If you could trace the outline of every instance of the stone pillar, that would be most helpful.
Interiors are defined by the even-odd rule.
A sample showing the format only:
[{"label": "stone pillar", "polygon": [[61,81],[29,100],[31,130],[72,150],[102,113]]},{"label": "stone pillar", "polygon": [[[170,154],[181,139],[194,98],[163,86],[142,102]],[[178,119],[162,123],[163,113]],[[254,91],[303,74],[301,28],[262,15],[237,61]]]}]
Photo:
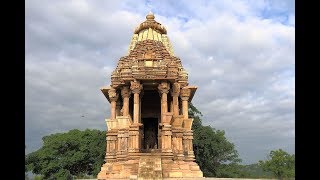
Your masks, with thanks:
[{"label": "stone pillar", "polygon": [[123,100],[123,116],[128,116],[129,114],[129,100],[131,93],[131,91],[130,91],[128,86],[124,86],[123,88],[122,86],[121,93]]},{"label": "stone pillar", "polygon": [[119,98],[116,103],[116,116],[121,116],[122,115],[121,112],[121,104],[122,104]]},{"label": "stone pillar", "polygon": [[179,99],[180,89],[180,85],[179,83],[175,83],[174,82],[173,87],[171,90],[173,109],[173,119],[172,126],[173,124],[172,131],[172,145],[174,157],[174,159],[178,160],[182,160],[184,159],[183,150],[183,144],[182,140],[183,134],[182,124],[183,118],[182,120],[182,115],[179,115]]},{"label": "stone pillar", "polygon": [[142,148],[143,144],[143,125],[141,121],[142,118],[141,113],[141,109],[142,99],[144,92],[145,91],[141,91],[140,94],[139,99],[140,97],[139,110],[139,122],[141,126],[139,128],[139,152]]},{"label": "stone pillar", "polygon": [[173,155],[172,146],[172,126],[170,123],[172,119],[173,113],[171,112],[166,112],[168,113],[164,113],[164,120],[162,124],[161,135],[161,147],[162,157],[164,157],[167,159],[172,159]]},{"label": "stone pillar", "polygon": [[172,116],[172,113],[168,113],[167,110],[168,112],[167,94],[169,93],[169,89],[170,89],[169,83],[165,82],[161,82],[158,87],[159,92],[161,97],[161,123],[160,125],[162,126],[161,131],[161,136],[160,145],[162,153],[162,156],[167,159],[168,159],[172,158],[173,154],[172,153],[171,138],[172,134],[171,129],[171,124],[170,124]]},{"label": "stone pillar", "polygon": [[134,94],[134,98],[133,115],[133,121],[135,124],[139,123],[140,104],[140,100],[139,95],[142,89],[142,85],[138,82],[135,80],[136,81],[131,81],[131,85],[130,88],[133,94]]},{"label": "stone pillar", "polygon": [[121,93],[123,100],[123,109],[122,107],[123,113],[122,112],[123,117],[121,118],[118,117],[118,126],[122,126],[120,127],[119,127],[117,139],[118,139],[117,146],[118,147],[117,154],[117,160],[125,160],[127,159],[128,151],[128,145],[129,131],[128,122],[130,118],[129,113],[129,100],[131,93],[131,92],[128,86],[125,86],[121,88]]},{"label": "stone pillar", "polygon": [[190,95],[190,89],[186,88],[182,88],[180,93],[180,97],[182,102],[182,113],[184,117],[183,128],[184,126],[183,141],[183,148],[185,157],[185,161],[194,161],[195,159],[193,148],[193,142],[192,144],[193,135],[193,131],[191,130],[193,119],[189,119],[188,116],[188,102]]},{"label": "stone pillar", "polygon": [[136,81],[131,81],[131,84],[130,88],[133,94],[134,94],[133,111],[133,123],[134,124],[130,125],[129,134],[129,152],[131,153],[135,153],[139,152],[141,145],[141,140],[139,131],[142,124],[140,122],[139,124],[140,112],[140,100],[139,95],[142,89],[142,85],[138,82],[135,80]]},{"label": "stone pillar", "polygon": [[182,113],[184,117],[184,119],[188,119],[189,118],[188,115],[188,102],[190,95],[190,89],[186,88],[182,88],[180,93],[180,97],[182,101]]},{"label": "stone pillar", "polygon": [[116,157],[116,147],[117,137],[116,130],[113,130],[115,124],[113,123],[116,122],[116,102],[118,99],[118,94],[114,88],[112,88],[108,91],[108,95],[111,102],[111,108],[110,119],[107,120],[108,132],[107,130],[106,137],[106,156],[105,158],[106,162],[111,162],[115,161]]},{"label": "stone pillar", "polygon": [[116,89],[112,88],[108,91],[109,98],[111,102],[111,110],[110,117],[111,115],[110,119],[112,120],[115,120],[116,118],[116,102],[118,99],[118,92],[117,94]]},{"label": "stone pillar", "polygon": [[171,91],[173,106],[173,116],[175,117],[179,115],[179,103],[178,99],[180,91],[180,84],[178,83],[174,83],[173,85],[173,89],[172,87]]},{"label": "stone pillar", "polygon": [[163,114],[167,113],[168,109],[167,99],[167,95],[169,91],[170,88],[169,83],[165,82],[161,82],[158,87],[159,92],[161,97],[161,124],[164,121],[165,115]]}]

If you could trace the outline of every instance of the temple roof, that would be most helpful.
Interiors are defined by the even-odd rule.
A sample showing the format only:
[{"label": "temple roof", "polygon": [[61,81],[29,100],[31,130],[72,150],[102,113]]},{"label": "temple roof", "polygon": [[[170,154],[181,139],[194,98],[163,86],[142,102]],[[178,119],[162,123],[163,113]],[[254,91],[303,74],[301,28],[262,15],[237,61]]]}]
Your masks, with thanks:
[{"label": "temple roof", "polygon": [[174,82],[178,82],[186,86],[188,79],[188,75],[182,66],[181,60],[177,57],[171,55],[161,41],[149,40],[150,39],[137,42],[134,47],[127,56],[121,57],[116,68],[112,73],[111,78],[112,87],[116,88],[117,87],[125,84],[135,79],[138,80],[168,80]]},{"label": "temple roof", "polygon": [[128,54],[120,58],[116,67],[111,75],[111,83],[109,87],[103,87],[101,90],[108,99],[108,92],[110,88],[119,89],[124,86],[128,86],[131,82],[136,80],[141,82],[144,86],[143,89],[156,89],[157,85],[162,82],[165,81],[172,83],[179,83],[181,88],[187,88],[192,91],[189,100],[190,102],[197,88],[196,86],[189,86],[188,79],[188,73],[183,67],[180,58],[175,56],[173,53],[172,47],[168,38],[166,29],[159,23],[154,20],[155,16],[151,13],[146,16],[146,20],[139,25],[135,30],[130,44]]},{"label": "temple roof", "polygon": [[111,76],[111,87],[116,88],[127,85],[133,80],[144,81],[160,81],[165,80],[172,83],[177,82],[183,87],[188,86],[188,74],[182,65],[180,58],[174,56],[172,48],[166,33],[167,33],[166,29],[159,23],[154,20],[155,16],[151,13],[146,16],[146,20],[139,25],[135,30],[129,48],[128,54],[120,58],[116,67]]}]

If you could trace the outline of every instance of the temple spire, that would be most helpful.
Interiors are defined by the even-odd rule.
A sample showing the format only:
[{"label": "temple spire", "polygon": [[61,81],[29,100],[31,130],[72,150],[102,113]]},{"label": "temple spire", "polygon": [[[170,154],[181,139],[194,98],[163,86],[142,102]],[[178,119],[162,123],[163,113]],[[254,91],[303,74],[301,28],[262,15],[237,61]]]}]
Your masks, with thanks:
[{"label": "temple spire", "polygon": [[155,20],[155,16],[151,10],[146,16],[146,20],[145,21],[141,23],[135,28],[134,33],[129,46],[128,53],[129,54],[134,48],[137,43],[145,40],[149,40],[158,41],[162,42],[166,49],[172,57],[173,55],[174,57],[173,49],[169,39],[167,35],[167,31],[165,27]]},{"label": "temple spire", "polygon": [[149,12],[146,17],[147,20],[154,20],[155,18],[154,14],[150,11]]}]

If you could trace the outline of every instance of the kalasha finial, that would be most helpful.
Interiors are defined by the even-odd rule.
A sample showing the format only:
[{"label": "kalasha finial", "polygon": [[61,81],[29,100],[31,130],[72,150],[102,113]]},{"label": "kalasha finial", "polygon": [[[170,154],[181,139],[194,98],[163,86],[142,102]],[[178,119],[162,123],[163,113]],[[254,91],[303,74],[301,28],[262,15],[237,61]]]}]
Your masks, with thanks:
[{"label": "kalasha finial", "polygon": [[153,13],[151,11],[147,14],[146,19],[149,20],[154,20],[155,17]]}]

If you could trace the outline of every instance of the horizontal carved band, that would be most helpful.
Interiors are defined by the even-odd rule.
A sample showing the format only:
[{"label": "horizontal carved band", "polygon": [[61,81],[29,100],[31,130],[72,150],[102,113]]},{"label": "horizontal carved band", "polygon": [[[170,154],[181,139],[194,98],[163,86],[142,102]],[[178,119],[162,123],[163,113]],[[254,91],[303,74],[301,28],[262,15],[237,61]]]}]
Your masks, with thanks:
[{"label": "horizontal carved band", "polygon": [[161,135],[167,136],[171,136],[172,134],[172,132],[170,131],[162,131],[162,134]]},{"label": "horizontal carved band", "polygon": [[118,138],[125,138],[130,136],[126,133],[127,134],[118,134]]}]

